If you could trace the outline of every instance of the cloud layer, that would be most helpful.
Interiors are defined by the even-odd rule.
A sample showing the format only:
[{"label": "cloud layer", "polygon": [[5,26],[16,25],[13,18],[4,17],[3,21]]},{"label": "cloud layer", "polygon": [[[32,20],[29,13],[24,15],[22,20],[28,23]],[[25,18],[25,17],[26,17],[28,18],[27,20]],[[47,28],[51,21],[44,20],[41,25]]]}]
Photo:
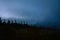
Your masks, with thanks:
[{"label": "cloud layer", "polygon": [[59,23],[60,21],[59,22],[60,18],[60,6],[59,8],[60,4],[59,6],[60,2],[59,3],[60,0],[0,0],[0,16],[6,18],[13,17],[17,18],[30,19],[35,20],[35,22],[43,22],[47,21],[45,22],[55,23]]}]

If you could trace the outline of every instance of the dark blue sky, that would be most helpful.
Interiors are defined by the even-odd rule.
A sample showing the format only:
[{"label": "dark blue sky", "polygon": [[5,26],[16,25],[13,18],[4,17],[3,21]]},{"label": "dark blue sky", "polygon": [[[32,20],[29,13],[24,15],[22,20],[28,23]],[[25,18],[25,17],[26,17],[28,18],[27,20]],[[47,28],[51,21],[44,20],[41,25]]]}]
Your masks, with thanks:
[{"label": "dark blue sky", "polygon": [[48,23],[49,22],[51,24],[57,24],[55,25],[60,24],[60,0],[0,0],[0,16],[4,18],[12,18],[23,19],[27,20],[31,19],[35,22]]}]

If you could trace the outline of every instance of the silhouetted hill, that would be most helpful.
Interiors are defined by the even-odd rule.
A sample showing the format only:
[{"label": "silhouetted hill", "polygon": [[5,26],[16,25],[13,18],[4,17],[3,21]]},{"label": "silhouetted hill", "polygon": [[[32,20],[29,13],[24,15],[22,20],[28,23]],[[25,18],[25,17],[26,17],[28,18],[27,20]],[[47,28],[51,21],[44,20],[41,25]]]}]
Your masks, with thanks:
[{"label": "silhouetted hill", "polygon": [[34,25],[30,25],[23,23],[24,24],[20,23],[21,24],[16,23],[16,20],[13,24],[13,20],[11,24],[9,19],[7,23],[6,23],[4,19],[3,23],[0,17],[0,40],[56,40],[60,39],[60,29],[53,28],[49,28],[41,27],[43,26],[38,27]]}]

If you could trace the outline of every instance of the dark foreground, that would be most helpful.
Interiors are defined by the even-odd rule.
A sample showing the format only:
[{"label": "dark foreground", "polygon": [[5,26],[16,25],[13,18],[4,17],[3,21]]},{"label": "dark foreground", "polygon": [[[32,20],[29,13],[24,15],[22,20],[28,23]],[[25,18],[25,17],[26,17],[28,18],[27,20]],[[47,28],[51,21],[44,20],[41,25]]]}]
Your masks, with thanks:
[{"label": "dark foreground", "polygon": [[55,29],[51,29],[50,27],[50,29],[46,28],[38,28],[26,25],[15,25],[9,24],[11,25],[4,24],[2,25],[1,23],[0,28],[0,40],[56,40],[60,39],[60,30]]}]

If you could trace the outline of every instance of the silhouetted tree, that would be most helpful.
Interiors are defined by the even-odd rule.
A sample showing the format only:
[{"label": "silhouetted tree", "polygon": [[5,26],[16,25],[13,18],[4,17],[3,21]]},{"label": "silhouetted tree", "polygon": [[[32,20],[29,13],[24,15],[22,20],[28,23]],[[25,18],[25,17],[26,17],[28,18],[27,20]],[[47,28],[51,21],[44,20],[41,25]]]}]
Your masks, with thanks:
[{"label": "silhouetted tree", "polygon": [[13,23],[13,19],[11,23],[12,25]]},{"label": "silhouetted tree", "polygon": [[17,21],[15,19],[15,24],[17,24]]},{"label": "silhouetted tree", "polygon": [[25,22],[24,20],[24,24],[27,24]]},{"label": "silhouetted tree", "polygon": [[8,20],[7,24],[10,24],[10,20]]},{"label": "silhouetted tree", "polygon": [[0,18],[0,25],[2,23],[1,16]]},{"label": "silhouetted tree", "polygon": [[3,24],[6,24],[5,19],[4,20]]},{"label": "silhouetted tree", "polygon": [[22,21],[20,21],[20,24],[22,24]]}]

